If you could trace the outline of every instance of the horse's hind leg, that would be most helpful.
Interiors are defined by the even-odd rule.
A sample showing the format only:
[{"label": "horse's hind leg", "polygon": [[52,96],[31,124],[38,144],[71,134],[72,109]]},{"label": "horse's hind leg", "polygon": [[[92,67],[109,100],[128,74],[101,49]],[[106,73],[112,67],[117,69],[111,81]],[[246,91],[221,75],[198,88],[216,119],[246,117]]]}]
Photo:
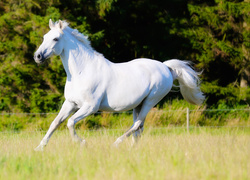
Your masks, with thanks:
[{"label": "horse's hind leg", "polygon": [[[130,129],[116,140],[114,144],[116,146],[118,146],[125,138],[130,136],[133,132],[134,133],[133,142],[137,141],[138,137],[139,137],[143,130],[143,127],[146,116],[148,112],[151,108],[145,108],[144,104],[144,102],[142,106],[139,106],[133,110],[133,117],[134,123]],[[146,110],[147,109],[149,110]]]},{"label": "horse's hind leg", "polygon": [[[146,117],[151,108],[155,106],[168,92],[169,91],[162,91],[162,93],[157,93],[153,91],[147,96],[149,97],[145,98],[141,105],[141,108],[136,109],[136,112],[134,109],[134,118],[136,114],[138,118],[134,119],[134,122],[133,126],[124,134],[115,141],[114,145],[117,146],[127,137],[134,133],[134,140],[137,141],[139,137],[143,130],[143,127],[145,120]],[[157,96],[155,95],[156,93],[157,95]]]},{"label": "horse's hind leg", "polygon": [[[133,145],[138,142],[138,140],[141,136],[142,133],[144,129],[144,123],[145,119],[144,119],[137,130],[133,133],[132,140],[132,145]],[[141,105],[139,106],[133,110],[133,119],[134,123],[135,123],[138,117],[141,110]]]},{"label": "horse's hind leg", "polygon": [[138,129],[142,122],[142,120],[137,120],[128,131],[121,136],[115,141],[114,145],[115,145],[117,148],[119,144],[127,137],[128,137],[134,132]]},{"label": "horse's hind leg", "polygon": [[143,133],[144,128],[144,124],[145,120],[144,120],[139,127],[133,134],[132,139],[132,145],[136,144],[140,138],[142,133]]}]

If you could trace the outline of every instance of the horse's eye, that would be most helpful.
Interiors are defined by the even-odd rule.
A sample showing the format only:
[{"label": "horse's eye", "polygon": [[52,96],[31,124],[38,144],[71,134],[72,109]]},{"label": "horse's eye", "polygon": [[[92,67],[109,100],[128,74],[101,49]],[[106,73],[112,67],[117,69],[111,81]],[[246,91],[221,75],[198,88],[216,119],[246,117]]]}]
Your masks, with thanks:
[{"label": "horse's eye", "polygon": [[52,39],[55,41],[56,41],[60,40],[57,38]]}]

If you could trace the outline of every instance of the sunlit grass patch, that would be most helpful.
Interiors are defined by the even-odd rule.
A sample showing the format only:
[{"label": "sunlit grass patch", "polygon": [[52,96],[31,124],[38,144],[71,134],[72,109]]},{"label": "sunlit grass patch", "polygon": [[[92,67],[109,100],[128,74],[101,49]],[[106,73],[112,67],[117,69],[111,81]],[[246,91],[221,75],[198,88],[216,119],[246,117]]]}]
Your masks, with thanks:
[{"label": "sunlit grass patch", "polygon": [[82,131],[78,130],[79,135],[87,140],[87,146],[83,147],[72,142],[68,131],[57,131],[52,137],[48,145],[43,152],[36,152],[32,149],[37,146],[45,132],[0,133],[0,179],[35,179],[137,179],[240,179],[250,179],[249,171],[250,167],[249,161],[250,157],[249,151],[250,147],[250,134],[249,130],[224,128],[200,128],[192,129],[188,132],[183,128],[149,128],[145,130],[138,144],[131,148],[131,137],[124,141],[118,149],[112,145],[116,138],[124,132],[123,130],[110,130],[106,129],[95,131]]}]

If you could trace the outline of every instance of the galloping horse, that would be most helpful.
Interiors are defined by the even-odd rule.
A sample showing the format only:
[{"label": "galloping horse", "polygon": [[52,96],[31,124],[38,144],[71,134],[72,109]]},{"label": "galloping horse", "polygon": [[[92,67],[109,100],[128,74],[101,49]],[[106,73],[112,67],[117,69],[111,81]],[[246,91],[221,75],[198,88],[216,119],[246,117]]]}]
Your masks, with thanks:
[{"label": "galloping horse", "polygon": [[50,20],[49,23],[50,31],[44,35],[44,39],[34,56],[34,60],[38,63],[43,63],[45,60],[53,55],[60,55],[67,76],[64,94],[65,100],[59,113],[50,126],[49,129],[37,148],[34,150],[43,150],[55,130],[71,113],[75,112],[68,120],[67,126],[74,141],[84,144],[86,142],[77,136],[74,126],[77,122],[89,115],[97,112],[98,110],[115,112],[133,109],[133,125],[128,131],[116,140],[114,144],[117,146],[127,137],[132,134],[135,142],[143,130],[144,123],[146,116],[152,107],[154,107],[162,98],[168,94],[172,87],[175,79],[179,81],[181,93],[186,100],[193,104],[201,104],[204,100],[204,96],[199,87],[199,82],[198,73],[193,70],[188,62],[177,60],[170,60],[163,63],[158,61],[144,58],[136,59],[126,63],[112,63],[101,54],[95,51],[91,46],[86,36],[78,32],[78,30],[70,28],[65,20],[54,23]]}]

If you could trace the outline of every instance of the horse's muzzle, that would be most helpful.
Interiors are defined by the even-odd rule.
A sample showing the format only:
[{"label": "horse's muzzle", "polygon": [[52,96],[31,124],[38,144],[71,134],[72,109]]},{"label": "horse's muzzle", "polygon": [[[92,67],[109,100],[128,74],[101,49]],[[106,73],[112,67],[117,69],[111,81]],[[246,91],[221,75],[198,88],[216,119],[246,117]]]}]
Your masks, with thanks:
[{"label": "horse's muzzle", "polygon": [[36,54],[34,55],[34,59],[36,63],[40,64],[44,63],[45,59],[41,53]]}]

